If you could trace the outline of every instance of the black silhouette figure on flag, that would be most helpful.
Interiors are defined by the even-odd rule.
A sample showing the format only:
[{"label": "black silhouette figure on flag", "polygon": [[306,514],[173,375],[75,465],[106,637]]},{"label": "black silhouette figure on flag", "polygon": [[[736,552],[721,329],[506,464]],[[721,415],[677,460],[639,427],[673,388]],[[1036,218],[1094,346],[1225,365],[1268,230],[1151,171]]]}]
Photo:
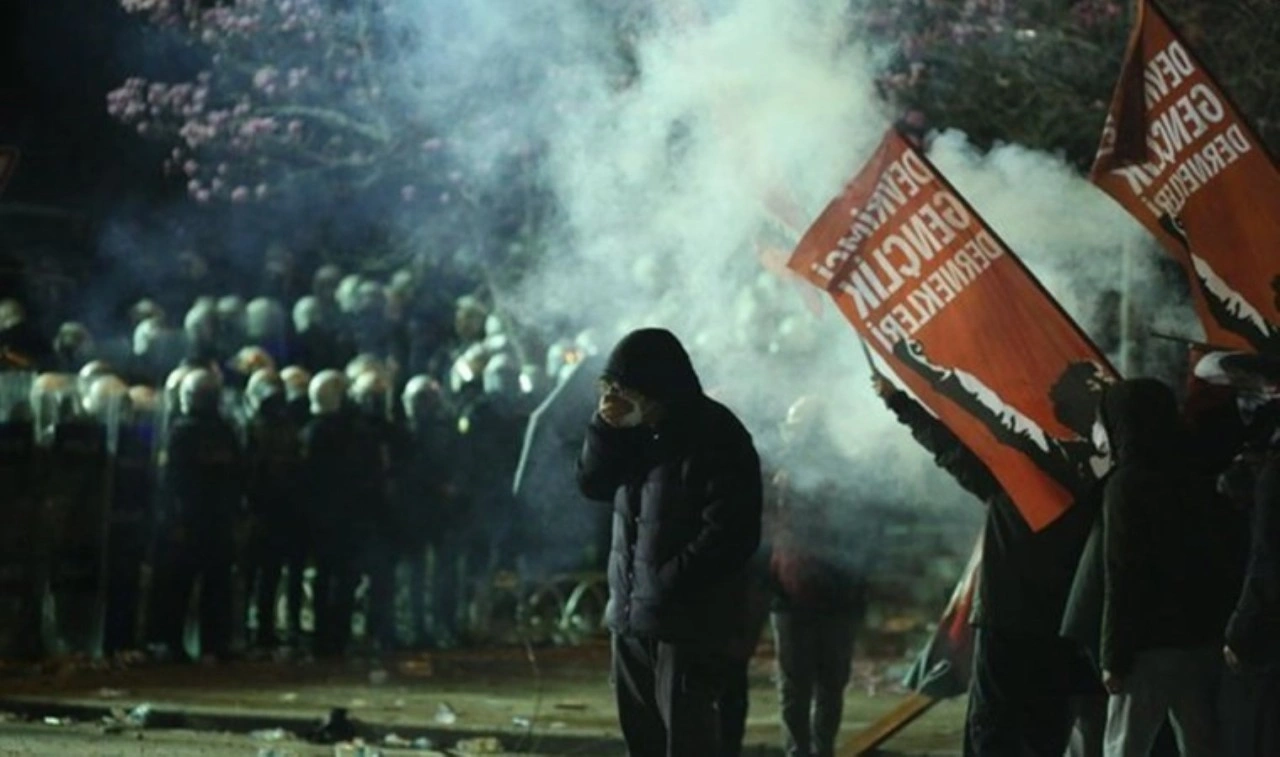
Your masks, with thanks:
[{"label": "black silhouette figure on flag", "polygon": [[928,382],[934,390],[950,399],[983,423],[1002,444],[1022,452],[1068,491],[1078,494],[1086,491],[1111,468],[1111,457],[1106,435],[1097,415],[1098,406],[1106,386],[1114,381],[1102,366],[1092,361],[1077,361],[1070,364],[1051,388],[1050,396],[1057,419],[1077,435],[1069,438],[1059,438],[1049,433],[1037,422],[1006,401],[976,376],[960,369],[943,367],[931,362],[919,341],[905,339],[894,345],[894,353],[905,365]]}]

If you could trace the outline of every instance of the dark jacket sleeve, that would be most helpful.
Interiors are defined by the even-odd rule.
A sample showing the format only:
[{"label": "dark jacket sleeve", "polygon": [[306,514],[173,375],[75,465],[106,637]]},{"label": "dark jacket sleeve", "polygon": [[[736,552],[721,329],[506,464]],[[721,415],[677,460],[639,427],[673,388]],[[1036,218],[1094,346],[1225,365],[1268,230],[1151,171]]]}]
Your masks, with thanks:
[{"label": "dark jacket sleeve", "polygon": [[945,470],[964,488],[985,502],[993,497],[1003,493],[1003,489],[988,467],[944,424],[906,394],[900,391],[888,398],[885,402],[900,422],[907,426],[918,443],[934,456],[936,464]]},{"label": "dark jacket sleeve", "polygon": [[763,510],[763,488],[759,458],[748,437],[729,448],[719,448],[708,455],[703,505],[697,536],[659,569],[659,579],[665,587],[676,593],[683,593],[686,588],[703,585],[720,576],[742,570],[757,550],[760,542]]},{"label": "dark jacket sleeve", "polygon": [[1280,627],[1280,468],[1276,462],[1270,462],[1260,475],[1252,511],[1250,545],[1247,570],[1242,588],[1226,630],[1226,642],[1244,662],[1256,664],[1273,660],[1280,642],[1275,636]]},{"label": "dark jacket sleeve", "polygon": [[1140,583],[1137,571],[1146,559],[1141,548],[1141,528],[1134,511],[1137,492],[1129,477],[1120,470],[1107,482],[1103,504],[1104,594],[1100,642],[1101,668],[1119,676],[1127,675],[1135,658],[1136,631],[1143,623]]},{"label": "dark jacket sleeve", "polygon": [[610,427],[596,415],[588,426],[584,443],[577,467],[577,478],[579,489],[586,498],[603,502],[612,502],[617,491],[636,469],[643,451],[641,445],[643,431],[639,429],[619,429]]}]

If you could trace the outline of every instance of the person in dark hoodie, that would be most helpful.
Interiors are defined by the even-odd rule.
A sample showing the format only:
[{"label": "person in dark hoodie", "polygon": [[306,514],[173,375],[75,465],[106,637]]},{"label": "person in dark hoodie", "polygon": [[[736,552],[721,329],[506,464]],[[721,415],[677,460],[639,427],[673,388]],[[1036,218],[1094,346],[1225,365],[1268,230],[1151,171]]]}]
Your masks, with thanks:
[{"label": "person in dark hoodie", "polygon": [[1103,510],[1104,584],[1100,659],[1104,684],[1110,694],[1105,741],[1107,757],[1147,757],[1167,716],[1172,719],[1183,757],[1220,754],[1214,711],[1221,669],[1220,648],[1230,595],[1227,586],[1231,576],[1230,535],[1211,477],[1199,474],[1189,455],[1189,445],[1172,389],[1155,379],[1134,379],[1110,387],[1103,397],[1102,417],[1117,463],[1105,486]]},{"label": "person in dark hoodie", "polygon": [[1280,405],[1273,400],[1254,416],[1263,427],[1253,435],[1260,438],[1246,450],[1223,478],[1221,486],[1246,503],[1250,516],[1250,541],[1243,584],[1235,594],[1235,605],[1226,628],[1223,656],[1235,675],[1232,680],[1241,700],[1230,714],[1232,737],[1229,754],[1233,757],[1261,757],[1280,754],[1280,435],[1273,414]]},{"label": "person in dark hoodie", "polygon": [[1074,715],[1070,701],[1088,675],[1088,666],[1074,644],[1059,635],[1064,609],[1080,556],[1098,509],[1098,487],[1074,493],[1077,501],[1046,528],[1033,532],[991,470],[950,430],[923,407],[879,375],[874,380],[875,389],[913,436],[959,484],[986,504],[987,510],[979,585],[971,622],[975,626],[973,668],[970,686],[964,750],[966,757],[1021,755],[1062,757],[1067,747]]},{"label": "person in dark hoodie", "polygon": [[760,541],[762,502],[760,462],[750,435],[730,410],[706,396],[685,349],[670,331],[649,328],[630,333],[615,347],[602,376],[599,407],[589,426],[578,466],[578,484],[586,498],[614,504],[613,538],[608,569],[610,592],[607,622],[613,634],[613,674],[620,724],[630,755],[688,757],[720,754],[721,727],[718,702],[732,664],[733,638],[746,623],[747,566]]}]

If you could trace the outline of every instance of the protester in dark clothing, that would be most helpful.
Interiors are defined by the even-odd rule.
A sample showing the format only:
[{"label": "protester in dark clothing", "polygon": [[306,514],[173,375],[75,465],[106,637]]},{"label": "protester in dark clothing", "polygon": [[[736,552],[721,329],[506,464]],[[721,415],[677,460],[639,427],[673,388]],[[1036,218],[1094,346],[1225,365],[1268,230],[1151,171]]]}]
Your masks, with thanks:
[{"label": "protester in dark clothing", "polygon": [[867,550],[867,544],[852,548],[832,520],[833,510],[841,498],[837,487],[822,477],[834,467],[821,468],[826,447],[820,437],[819,405],[814,398],[803,398],[790,408],[785,426],[784,468],[775,476],[769,521],[772,547],[771,571],[776,597],[772,618],[779,672],[780,703],[784,735],[784,749],[788,757],[832,757],[843,711],[843,695],[850,676],[855,630],[865,611],[865,577],[854,568],[855,550]]},{"label": "protester in dark clothing", "polygon": [[578,471],[580,488],[588,498],[614,504],[614,533],[609,565],[610,601],[606,617],[613,636],[613,670],[621,727],[631,755],[715,755],[720,752],[721,724],[717,706],[731,662],[731,639],[745,624],[747,564],[759,544],[762,517],[760,463],[750,436],[729,410],[704,395],[687,353],[672,333],[659,329],[642,329],[627,336],[616,346],[604,372],[601,402],[588,430]]},{"label": "protester in dark clothing", "polygon": [[762,543],[749,562],[745,621],[739,634],[735,634],[729,645],[729,653],[732,663],[729,667],[719,704],[721,720],[721,757],[738,757],[742,754],[749,712],[750,666],[759,644],[762,633],[769,620],[772,597],[772,582],[770,574],[770,546],[764,542],[762,529]]},{"label": "protester in dark clothing", "polygon": [[164,568],[158,572],[158,604],[153,615],[160,630],[159,637],[174,655],[182,656],[186,608],[197,581],[201,581],[200,638],[202,656],[223,657],[228,653],[231,639],[231,580],[234,522],[241,508],[243,488],[243,455],[234,429],[218,414],[220,384],[212,373],[198,368],[183,379],[181,390],[182,416],[172,425],[167,444],[164,477],[170,501],[165,520]]},{"label": "protester in dark clothing", "polygon": [[897,418],[910,428],[913,436],[957,482],[987,505],[979,588],[972,621],[976,628],[965,745],[965,755],[1029,754],[1039,757],[1060,757],[1066,748],[1073,717],[1069,699],[1081,685],[1088,672],[1075,646],[1058,635],[1064,608],[1079,558],[1098,508],[1096,492],[1076,492],[1077,502],[1041,531],[1032,531],[991,471],[948,428],[917,403],[879,377],[875,386]]},{"label": "protester in dark clothing", "polygon": [[1261,464],[1251,515],[1251,539],[1246,576],[1225,632],[1226,642],[1224,654],[1229,665],[1244,678],[1248,688],[1248,705],[1235,735],[1238,739],[1237,757],[1261,757],[1280,754],[1280,456],[1275,453],[1274,448]]},{"label": "protester in dark clothing", "polygon": [[1117,463],[1104,488],[1104,521],[1105,587],[1100,650],[1104,684],[1110,693],[1105,752],[1110,757],[1147,757],[1167,714],[1171,716],[1185,755],[1213,755],[1219,753],[1214,710],[1221,665],[1218,650],[1226,617],[1231,571],[1229,529],[1224,520],[1226,511],[1215,494],[1212,477],[1198,475],[1189,458],[1187,438],[1172,390],[1155,379],[1137,379],[1110,386],[1104,397],[1102,414]]}]

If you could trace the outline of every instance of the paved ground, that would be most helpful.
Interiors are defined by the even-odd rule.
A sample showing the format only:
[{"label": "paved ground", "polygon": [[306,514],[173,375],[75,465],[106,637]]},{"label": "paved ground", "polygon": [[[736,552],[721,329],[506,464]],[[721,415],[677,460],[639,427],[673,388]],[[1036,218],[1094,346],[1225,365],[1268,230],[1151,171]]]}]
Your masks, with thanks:
[{"label": "paved ground", "polygon": [[[312,747],[294,736],[308,731],[332,707],[346,707],[366,741],[388,756],[403,750],[385,748],[389,734],[406,742],[425,737],[439,748],[457,749],[470,739],[496,738],[506,752],[552,755],[604,755],[621,754],[607,674],[607,647],[593,646],[539,650],[532,659],[520,648],[397,657],[384,664],[369,660],[332,664],[293,662],[241,663],[213,666],[118,666],[107,669],[70,662],[35,671],[21,668],[0,669],[0,709],[14,714],[0,724],[0,755],[58,754],[75,755],[334,755],[334,747]],[[845,734],[860,730],[901,702],[905,694],[892,683],[893,666],[861,664],[846,698]],[[888,752],[897,755],[957,755],[963,702],[945,702],[888,744]],[[778,753],[777,698],[771,680],[772,661],[760,657],[752,668],[752,707],[747,740],[753,754]],[[145,730],[121,724],[103,727],[101,718],[125,713],[145,702],[152,708]]]}]

